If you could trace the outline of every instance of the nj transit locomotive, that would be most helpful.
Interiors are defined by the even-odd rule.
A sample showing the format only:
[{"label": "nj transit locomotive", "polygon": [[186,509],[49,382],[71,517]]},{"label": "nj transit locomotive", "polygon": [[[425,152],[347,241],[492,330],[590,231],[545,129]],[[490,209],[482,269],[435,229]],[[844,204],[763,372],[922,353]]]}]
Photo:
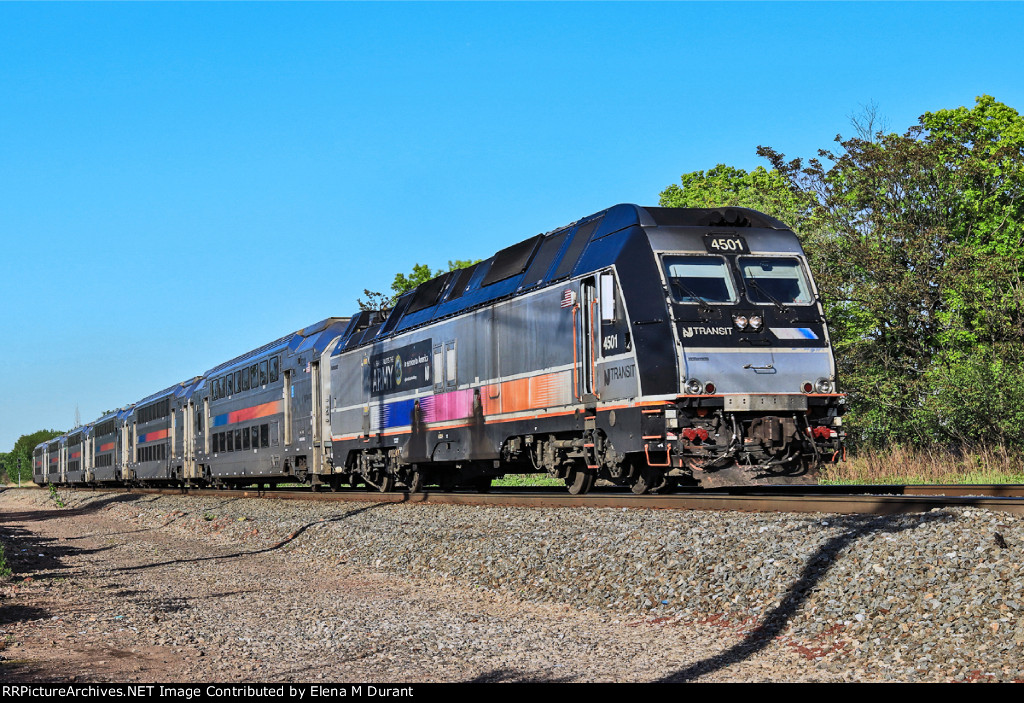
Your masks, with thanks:
[{"label": "nj transit locomotive", "polygon": [[416,491],[426,485],[488,487],[493,478],[508,473],[546,472],[563,480],[573,494],[587,492],[598,478],[631,487],[637,493],[665,490],[680,482],[705,487],[810,482],[822,464],[835,461],[842,451],[843,396],[836,391],[834,362],[822,309],[798,239],[783,223],[754,210],[645,208],[620,204],[557,230],[522,241],[469,268],[447,273],[400,297],[391,310],[323,320],[35,448],[36,482],[248,485],[298,481],[337,488],[343,483]]}]

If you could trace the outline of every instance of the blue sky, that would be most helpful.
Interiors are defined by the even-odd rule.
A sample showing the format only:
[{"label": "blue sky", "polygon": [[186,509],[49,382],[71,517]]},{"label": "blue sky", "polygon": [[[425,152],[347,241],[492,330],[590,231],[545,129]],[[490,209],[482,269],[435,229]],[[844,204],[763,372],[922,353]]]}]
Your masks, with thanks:
[{"label": "blue sky", "polygon": [[792,156],[811,156],[851,130],[848,117],[873,100],[895,130],[904,130],[923,112],[971,104],[982,93],[1024,110],[1020,33],[1024,26],[1024,4],[942,3],[576,3],[0,4],[0,296],[0,451],[8,451],[21,433],[73,426],[76,406],[85,422],[326,316],[351,314],[364,288],[386,290],[395,273],[421,263],[442,267],[450,259],[485,258],[500,248],[620,202],[656,204],[659,192],[685,173],[724,163],[748,169],[764,164],[754,152],[763,143]]}]

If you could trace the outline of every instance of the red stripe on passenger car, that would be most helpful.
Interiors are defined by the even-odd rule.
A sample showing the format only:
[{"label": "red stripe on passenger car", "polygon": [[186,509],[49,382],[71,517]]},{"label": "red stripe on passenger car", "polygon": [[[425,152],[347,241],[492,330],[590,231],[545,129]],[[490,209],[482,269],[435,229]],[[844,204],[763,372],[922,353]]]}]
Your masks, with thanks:
[{"label": "red stripe on passenger car", "polygon": [[138,437],[138,444],[156,441],[162,439],[167,439],[169,432],[168,428],[147,433]]},{"label": "red stripe on passenger car", "polygon": [[267,403],[227,413],[228,417],[228,423],[234,423],[247,421],[265,417],[281,412],[283,401],[278,400]]}]

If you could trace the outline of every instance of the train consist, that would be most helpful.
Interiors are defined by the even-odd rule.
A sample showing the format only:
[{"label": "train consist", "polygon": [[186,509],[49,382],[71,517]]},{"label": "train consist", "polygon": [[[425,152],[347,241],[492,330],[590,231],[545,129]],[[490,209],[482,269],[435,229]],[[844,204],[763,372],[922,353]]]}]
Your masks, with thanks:
[{"label": "train consist", "polygon": [[571,493],[585,493],[598,478],[631,487],[635,493],[664,491],[679,483],[712,487],[812,482],[818,469],[842,454],[844,396],[837,392],[834,361],[820,302],[798,239],[783,223],[751,209],[674,209],[618,205],[567,226],[520,242],[469,268],[446,273],[401,296],[390,310],[322,320],[35,447],[34,474],[38,484],[269,485],[298,481],[318,487],[362,484],[379,490],[472,487],[483,490],[505,473],[544,472],[563,480]]}]

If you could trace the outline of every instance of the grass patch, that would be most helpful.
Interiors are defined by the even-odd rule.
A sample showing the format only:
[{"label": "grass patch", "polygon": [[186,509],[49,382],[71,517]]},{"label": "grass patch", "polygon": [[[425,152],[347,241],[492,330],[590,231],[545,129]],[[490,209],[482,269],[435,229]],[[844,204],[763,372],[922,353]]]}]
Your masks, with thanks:
[{"label": "grass patch", "polygon": [[545,473],[532,473],[530,474],[508,474],[499,479],[493,481],[493,486],[510,487],[517,487],[536,486],[551,487],[555,486],[564,487],[565,483],[560,479],[554,478]]},{"label": "grass patch", "polygon": [[49,497],[53,500],[55,504],[58,508],[62,508],[66,507],[64,502],[60,497],[54,484],[49,484]]},{"label": "grass patch", "polygon": [[0,581],[7,581],[12,575],[12,571],[7,562],[6,556],[3,544],[0,544]]},{"label": "grass patch", "polygon": [[866,449],[850,454],[846,462],[825,467],[819,475],[819,483],[835,485],[860,484],[893,485],[946,484],[1013,484],[1024,483],[1024,455],[1001,447],[990,449],[980,449],[972,452],[935,449],[918,449],[896,446],[884,451]]}]

